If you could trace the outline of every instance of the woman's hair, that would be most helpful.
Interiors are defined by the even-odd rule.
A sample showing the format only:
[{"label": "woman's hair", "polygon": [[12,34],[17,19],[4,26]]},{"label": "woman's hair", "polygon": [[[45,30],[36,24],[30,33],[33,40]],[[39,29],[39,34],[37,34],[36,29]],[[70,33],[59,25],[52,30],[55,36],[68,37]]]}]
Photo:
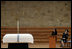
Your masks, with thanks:
[{"label": "woman's hair", "polygon": [[56,33],[57,31],[57,29],[55,28]]},{"label": "woman's hair", "polygon": [[65,31],[69,32],[69,30],[67,28]]}]

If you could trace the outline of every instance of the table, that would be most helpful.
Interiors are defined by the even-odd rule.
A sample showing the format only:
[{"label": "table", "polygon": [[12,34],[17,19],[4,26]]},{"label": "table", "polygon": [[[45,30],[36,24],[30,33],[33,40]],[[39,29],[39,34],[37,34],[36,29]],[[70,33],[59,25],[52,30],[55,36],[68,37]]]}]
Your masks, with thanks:
[{"label": "table", "polygon": [[8,48],[28,48],[28,43],[32,43],[33,45],[34,41],[32,34],[6,34],[3,38],[3,43],[8,43]]}]

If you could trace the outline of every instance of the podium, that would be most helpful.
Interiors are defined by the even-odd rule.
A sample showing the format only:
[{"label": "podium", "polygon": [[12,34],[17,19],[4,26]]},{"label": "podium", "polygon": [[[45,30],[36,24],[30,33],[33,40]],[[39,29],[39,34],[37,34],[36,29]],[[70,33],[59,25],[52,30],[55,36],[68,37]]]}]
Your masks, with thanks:
[{"label": "podium", "polygon": [[56,36],[50,36],[49,39],[49,48],[56,48]]}]

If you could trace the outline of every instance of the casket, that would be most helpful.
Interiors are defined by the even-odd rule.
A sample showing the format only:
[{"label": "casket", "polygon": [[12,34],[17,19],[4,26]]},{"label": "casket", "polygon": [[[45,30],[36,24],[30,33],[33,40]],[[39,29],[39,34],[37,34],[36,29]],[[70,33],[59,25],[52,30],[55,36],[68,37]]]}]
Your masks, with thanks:
[{"label": "casket", "polygon": [[34,43],[34,40],[32,35],[30,34],[6,34],[3,38],[3,43]]}]

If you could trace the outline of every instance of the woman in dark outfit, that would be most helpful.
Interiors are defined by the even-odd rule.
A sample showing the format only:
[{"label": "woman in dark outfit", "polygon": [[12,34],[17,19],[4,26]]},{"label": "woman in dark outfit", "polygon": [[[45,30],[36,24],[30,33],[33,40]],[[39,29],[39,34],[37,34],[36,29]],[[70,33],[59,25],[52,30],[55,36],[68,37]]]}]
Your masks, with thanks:
[{"label": "woman in dark outfit", "polygon": [[56,42],[57,40],[57,29],[55,28],[53,32],[52,30],[52,36],[55,36],[56,38]]},{"label": "woman in dark outfit", "polygon": [[66,30],[63,34],[62,36],[61,43],[61,47],[65,46],[64,45],[65,42],[66,44],[68,37],[68,32],[70,31]]},{"label": "woman in dark outfit", "polygon": [[52,30],[52,35],[57,35],[57,29],[55,28],[53,32]]}]

